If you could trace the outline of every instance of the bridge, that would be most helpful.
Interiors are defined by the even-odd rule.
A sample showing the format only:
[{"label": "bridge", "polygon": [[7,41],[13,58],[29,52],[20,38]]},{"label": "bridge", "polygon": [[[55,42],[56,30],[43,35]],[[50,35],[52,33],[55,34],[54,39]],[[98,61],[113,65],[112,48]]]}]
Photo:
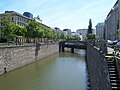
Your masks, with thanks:
[{"label": "bridge", "polygon": [[59,52],[64,52],[66,50],[63,48],[71,48],[71,52],[74,53],[74,49],[85,49],[86,51],[86,42],[82,41],[68,40],[67,41],[63,41],[59,42]]}]

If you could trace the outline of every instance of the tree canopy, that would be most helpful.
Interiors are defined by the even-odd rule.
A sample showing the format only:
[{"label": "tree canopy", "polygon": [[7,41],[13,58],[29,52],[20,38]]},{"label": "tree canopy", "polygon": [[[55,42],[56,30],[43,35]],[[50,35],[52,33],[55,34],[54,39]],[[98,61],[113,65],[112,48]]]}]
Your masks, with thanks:
[{"label": "tree canopy", "polygon": [[95,39],[95,35],[93,33],[92,25],[92,21],[93,20],[89,19],[89,22],[87,34],[87,39],[91,39],[91,40]]},{"label": "tree canopy", "polygon": [[7,17],[7,18],[2,21],[2,22],[4,25],[4,30],[2,32],[4,33],[4,37],[9,38],[14,38],[19,36],[23,37],[32,38],[46,38],[51,40],[64,39],[77,39],[77,40],[81,38],[76,35],[71,36],[67,36],[66,34],[62,32],[63,33],[58,33],[54,31],[54,30],[47,26],[43,24],[36,21],[34,20],[36,19],[31,19],[24,27],[22,26],[17,25],[12,21],[10,16]]},{"label": "tree canopy", "polygon": [[92,28],[92,22],[90,18],[89,20],[88,30],[88,34],[92,34],[93,29]]}]

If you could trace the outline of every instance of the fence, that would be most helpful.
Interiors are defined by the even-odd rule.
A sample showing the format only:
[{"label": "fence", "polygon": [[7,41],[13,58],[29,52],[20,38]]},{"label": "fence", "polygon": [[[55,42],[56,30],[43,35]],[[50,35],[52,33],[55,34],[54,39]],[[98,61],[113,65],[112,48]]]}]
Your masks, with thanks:
[{"label": "fence", "polygon": [[55,41],[51,40],[46,39],[48,38],[27,38],[21,37],[17,37],[13,39],[9,38],[5,39],[1,39],[0,42],[0,46],[9,46],[13,45],[11,46],[16,45],[33,45],[38,43],[45,44],[55,43]]}]

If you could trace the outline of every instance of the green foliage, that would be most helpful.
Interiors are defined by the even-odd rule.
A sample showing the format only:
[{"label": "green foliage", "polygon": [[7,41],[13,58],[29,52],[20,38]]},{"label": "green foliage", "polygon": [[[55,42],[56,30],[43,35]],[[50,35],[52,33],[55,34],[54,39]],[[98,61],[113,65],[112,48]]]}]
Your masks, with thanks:
[{"label": "green foliage", "polygon": [[92,26],[92,22],[90,18],[89,23],[88,30],[88,34],[92,34],[92,29],[93,31]]},{"label": "green foliage", "polygon": [[27,37],[31,38],[35,38],[38,37],[39,25],[35,20],[31,20],[26,26],[27,31],[26,36]]},{"label": "green foliage", "polygon": [[72,36],[67,36],[68,41],[69,40],[72,39]]},{"label": "green foliage", "polygon": [[5,37],[10,38],[11,38],[15,37],[14,30],[13,31],[14,25],[12,24],[9,24],[5,25],[5,27],[3,31]]},{"label": "green foliage", "polygon": [[3,31],[4,35],[4,37],[11,38],[15,37],[14,30],[14,26],[15,28],[14,22],[13,24],[10,20],[10,17],[6,17],[8,18],[4,18],[2,22],[4,26],[5,26]]},{"label": "green foliage", "polygon": [[26,26],[27,31],[26,36],[26,37],[35,38],[42,38],[55,39],[57,38],[57,33],[55,32],[50,28],[42,24],[37,22],[33,19],[33,20],[30,21]]},{"label": "green foliage", "polygon": [[[53,30],[49,27],[45,26],[44,24],[36,22],[33,18],[27,25],[26,23],[25,27],[23,27],[16,25],[13,23],[12,22],[9,16],[8,18],[2,21],[3,24],[4,22],[4,26],[5,26],[3,31],[4,35],[4,37],[10,38],[14,38],[18,36],[21,36],[31,38],[46,38],[50,39],[55,40],[59,37],[57,37],[58,34]],[[64,40],[67,36],[64,34],[61,35],[63,36],[58,36],[64,38]]]},{"label": "green foliage", "polygon": [[76,40],[80,40],[80,37],[77,35],[72,35],[71,39]]},{"label": "green foliage", "polygon": [[62,32],[60,36],[60,39],[67,39],[67,35]]},{"label": "green foliage", "polygon": [[92,26],[92,22],[90,18],[89,22],[87,35],[87,39],[91,40],[95,39],[95,36],[92,31],[93,31]]},{"label": "green foliage", "polygon": [[96,39],[95,38],[95,34],[88,34],[87,37],[87,39],[92,40]]},{"label": "green foliage", "polygon": [[55,40],[54,39],[56,40],[57,38],[57,33],[56,32],[51,30],[51,39]]},{"label": "green foliage", "polygon": [[95,39],[98,40],[99,40],[99,36],[95,36]]},{"label": "green foliage", "polygon": [[14,24],[11,20],[11,18],[12,17],[8,16],[2,20],[2,22],[4,26],[4,30],[1,32],[5,34],[4,35],[3,37],[9,38],[13,38],[17,36],[25,36],[26,31],[27,32],[26,28],[22,27],[19,26]]},{"label": "green foliage", "polygon": [[13,31],[14,29],[14,34],[17,36],[25,36],[25,33],[27,33],[27,29],[25,27],[21,27],[17,25],[14,25]]}]

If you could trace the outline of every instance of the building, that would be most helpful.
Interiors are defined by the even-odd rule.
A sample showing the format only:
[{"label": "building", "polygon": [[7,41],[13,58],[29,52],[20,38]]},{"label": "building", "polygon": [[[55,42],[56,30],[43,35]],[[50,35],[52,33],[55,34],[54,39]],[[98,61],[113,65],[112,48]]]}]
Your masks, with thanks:
[{"label": "building", "polygon": [[76,35],[80,37],[80,34],[76,32],[73,32],[70,34],[75,35]]},{"label": "building", "polygon": [[75,31],[81,35],[87,35],[87,29],[79,29]]},{"label": "building", "polygon": [[[118,30],[119,40],[120,38],[120,14],[119,15],[118,24],[119,22]],[[118,12],[120,13],[120,0],[118,0]]]},{"label": "building", "polygon": [[23,15],[29,18],[33,18],[33,14],[32,14],[29,12],[24,12]]},{"label": "building", "polygon": [[37,22],[42,23],[42,21],[39,16],[39,14],[36,18],[35,16],[34,18]]},{"label": "building", "polygon": [[4,28],[4,26],[3,21],[8,19],[9,18],[11,22],[15,23],[17,25],[21,26],[25,26],[25,24],[29,22],[30,18],[27,17],[21,14],[14,11],[5,11],[5,13],[0,14],[0,37],[4,36],[3,35],[2,31]]},{"label": "building", "polygon": [[96,34],[96,29],[93,29],[92,33],[93,31],[93,34],[97,35]]},{"label": "building", "polygon": [[59,34],[63,33],[64,32],[57,27],[53,27],[55,28],[53,30]]},{"label": "building", "polygon": [[110,39],[111,40],[115,40],[119,38],[119,8],[118,1],[120,0],[117,0],[117,1],[111,10],[108,14],[105,21],[105,38],[106,40]]},{"label": "building", "polygon": [[63,31],[66,35],[71,36],[72,34],[71,29],[63,29]]},{"label": "building", "polygon": [[83,35],[81,35],[77,32],[72,32],[72,36],[75,35],[77,35],[79,37],[82,42],[84,38],[83,39]]},{"label": "building", "polygon": [[98,35],[99,39],[104,39],[104,22],[100,22],[102,23],[98,23],[96,26],[96,35],[97,37]]},{"label": "building", "polygon": [[86,40],[87,36],[86,38],[87,33],[87,29],[79,29],[75,31],[80,34],[80,37],[82,41]]}]

